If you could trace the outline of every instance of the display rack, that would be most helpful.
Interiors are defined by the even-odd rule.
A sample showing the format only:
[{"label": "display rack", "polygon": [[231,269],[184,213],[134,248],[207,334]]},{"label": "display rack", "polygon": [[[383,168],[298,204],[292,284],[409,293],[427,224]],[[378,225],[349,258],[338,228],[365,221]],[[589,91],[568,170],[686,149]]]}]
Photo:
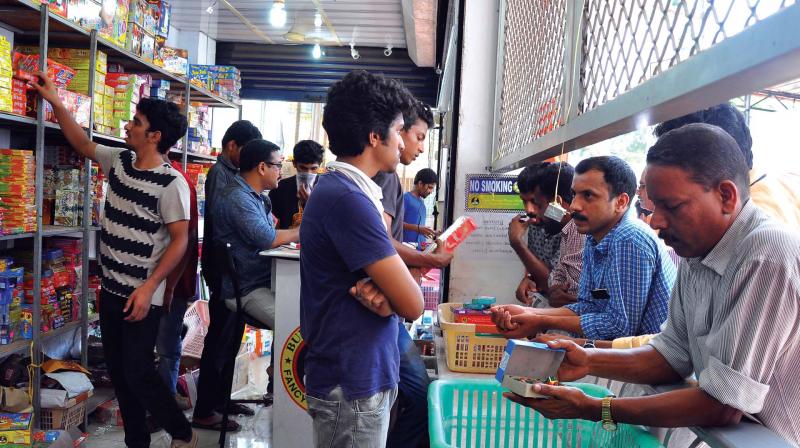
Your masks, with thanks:
[{"label": "display rack", "polygon": [[[59,124],[45,121],[43,99],[37,98],[38,115],[34,118],[0,112],[0,127],[11,128],[11,133],[34,133],[36,226],[35,232],[0,236],[0,241],[33,239],[33,338],[0,346],[0,358],[16,353],[32,351],[32,365],[40,365],[42,361],[42,344],[49,339],[59,337],[81,327],[81,364],[88,365],[87,342],[89,324],[97,320],[97,315],[88,316],[90,254],[86,243],[83,247],[82,256],[80,318],[57,329],[41,333],[41,288],[43,239],[56,236],[68,236],[81,237],[85,243],[99,227],[91,226],[91,166],[91,160],[85,159],[86,175],[82,183],[83,206],[81,227],[42,226],[43,196],[44,149],[46,138],[60,135]],[[97,35],[97,31],[87,31],[76,24],[50,11],[47,6],[30,0],[0,0],[0,27],[14,33],[15,42],[33,43],[38,38],[41,70],[46,70],[48,48],[51,44],[61,47],[90,49],[90,67],[95,67],[97,49],[106,52],[109,63],[121,64],[126,72],[151,74],[154,79],[168,79],[171,83],[171,92],[181,94],[183,99],[184,113],[188,116],[190,102],[200,103],[213,107],[224,107],[242,109],[239,105],[192,84],[184,77],[173,74],[155,65],[142,60],[126,50]],[[92,140],[102,144],[117,146],[124,145],[124,139],[94,132],[94,108],[92,106],[87,134]],[[188,152],[188,132],[183,138],[183,149],[170,151],[171,155],[180,157],[184,169],[189,158],[205,161],[217,159],[215,157]],[[38,428],[38,418],[40,414],[40,389],[41,371],[34,368],[32,402],[34,409],[34,426]],[[94,91],[94,70],[90,70],[89,95]]]}]

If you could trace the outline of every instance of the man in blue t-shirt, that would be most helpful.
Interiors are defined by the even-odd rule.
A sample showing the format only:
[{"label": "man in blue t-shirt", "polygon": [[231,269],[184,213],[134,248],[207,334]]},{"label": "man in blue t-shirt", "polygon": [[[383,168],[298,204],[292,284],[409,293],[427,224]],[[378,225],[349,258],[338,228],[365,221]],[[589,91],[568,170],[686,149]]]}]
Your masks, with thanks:
[{"label": "man in blue t-shirt", "polygon": [[406,192],[403,197],[404,204],[403,231],[403,242],[417,243],[419,249],[427,237],[432,239],[436,237],[436,232],[432,229],[426,226],[427,214],[426,207],[424,201],[434,190],[438,182],[436,173],[431,168],[424,168],[417,173],[414,180],[414,188],[411,192]]},{"label": "man in blue t-shirt", "polygon": [[[321,176],[306,206],[300,233],[301,247],[301,290],[300,313],[301,332],[307,347],[305,365],[308,411],[313,421],[314,443],[315,447],[383,447],[386,443],[390,410],[397,393],[399,354],[397,344],[398,326],[395,313],[402,318],[417,319],[424,309],[421,291],[393,247],[382,217],[381,188],[371,180],[379,171],[392,172],[396,167],[403,144],[399,134],[403,126],[402,112],[409,107],[410,94],[396,81],[362,71],[353,71],[329,89],[322,123],[329,137],[330,149],[338,158],[327,166],[331,172]],[[386,300],[357,299],[349,293],[352,288],[368,276],[381,291]]]}]

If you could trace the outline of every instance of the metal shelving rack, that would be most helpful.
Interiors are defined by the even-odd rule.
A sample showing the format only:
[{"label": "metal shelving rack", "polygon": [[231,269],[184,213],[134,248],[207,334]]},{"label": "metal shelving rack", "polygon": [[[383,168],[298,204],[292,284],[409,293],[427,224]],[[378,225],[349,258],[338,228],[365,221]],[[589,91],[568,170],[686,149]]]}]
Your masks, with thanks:
[{"label": "metal shelving rack", "polygon": [[[33,321],[34,332],[32,340],[24,340],[0,347],[0,357],[31,350],[32,354],[32,365],[40,365],[42,361],[42,343],[48,339],[62,336],[79,326],[81,330],[82,351],[81,362],[85,367],[88,361],[87,344],[89,322],[97,321],[98,315],[88,316],[88,284],[90,259],[87,244],[83,247],[81,282],[81,306],[80,319],[43,334],[41,330],[41,286],[43,238],[57,236],[80,236],[85,243],[99,228],[91,225],[91,160],[85,160],[86,174],[83,185],[83,225],[79,227],[42,226],[44,154],[45,141],[49,134],[60,131],[58,124],[45,121],[43,99],[37,98],[38,113],[36,119],[7,113],[0,113],[0,127],[14,126],[13,134],[18,129],[35,131],[35,174],[36,232],[0,236],[0,242],[14,240],[33,239],[34,288]],[[190,102],[198,102],[214,107],[227,107],[242,110],[240,105],[193,85],[184,77],[178,76],[150,63],[143,61],[128,51],[97,35],[96,31],[88,31],[49,10],[47,4],[41,5],[31,0],[0,0],[0,26],[14,33],[16,42],[17,37],[30,41],[37,36],[40,49],[40,68],[45,71],[47,63],[47,50],[51,43],[60,46],[90,49],[90,68],[95,67],[96,52],[99,48],[108,55],[109,62],[121,64],[129,73],[148,73],[157,79],[166,79],[172,82],[172,91],[182,93],[184,101],[184,113],[188,116]],[[119,146],[124,144],[124,139],[94,132],[94,107],[92,107],[87,135],[99,143]],[[202,161],[215,160],[213,156],[188,153],[188,133],[183,136],[183,150],[171,150],[171,154],[179,156],[184,170],[189,159]],[[41,369],[34,369],[33,388],[34,426],[38,428],[38,417],[40,413],[40,390]],[[95,70],[90,69],[89,96],[94,92]]]}]

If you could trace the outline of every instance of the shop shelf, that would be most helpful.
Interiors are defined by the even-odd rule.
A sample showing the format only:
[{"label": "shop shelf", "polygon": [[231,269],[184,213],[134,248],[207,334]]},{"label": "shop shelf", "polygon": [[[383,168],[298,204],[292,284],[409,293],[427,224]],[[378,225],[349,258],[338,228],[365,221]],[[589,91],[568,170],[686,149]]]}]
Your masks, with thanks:
[{"label": "shop shelf", "polygon": [[42,231],[42,237],[49,237],[66,235],[78,233],[83,233],[83,227],[79,227],[50,225],[44,225]]},{"label": "shop shelf", "polygon": [[18,234],[0,235],[0,241],[12,240],[19,239],[29,238],[34,236],[34,233],[16,233]]},{"label": "shop shelf", "polygon": [[32,340],[19,340],[6,345],[0,345],[0,358],[3,358],[13,354],[27,352],[30,350],[30,345],[32,344]]},{"label": "shop shelf", "polygon": [[4,112],[0,112],[0,126],[4,124],[24,124],[32,126],[36,126],[36,119],[30,117],[13,114]]}]

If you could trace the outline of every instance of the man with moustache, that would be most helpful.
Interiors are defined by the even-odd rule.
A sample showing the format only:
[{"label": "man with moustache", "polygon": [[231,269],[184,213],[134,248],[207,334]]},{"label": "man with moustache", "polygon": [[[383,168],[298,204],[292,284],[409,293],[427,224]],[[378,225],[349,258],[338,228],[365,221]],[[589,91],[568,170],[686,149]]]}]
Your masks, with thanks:
[{"label": "man with moustache", "polygon": [[[556,202],[564,209],[568,209],[573,199],[571,188],[575,169],[567,163],[555,163],[545,162],[526,168],[518,179],[518,188],[525,207],[526,214],[530,219],[524,221],[517,217],[509,224],[509,242],[525,266],[527,272],[517,289],[516,296],[519,301],[537,307],[547,306],[558,307],[575,302],[578,291],[585,237],[579,234],[570,214],[566,214],[559,222],[544,215],[551,202]],[[522,236],[527,229],[535,229],[549,238],[559,242],[554,260],[548,258],[524,243]],[[529,244],[531,241],[531,233],[529,232]]]},{"label": "man with moustache", "polygon": [[586,159],[577,165],[572,186],[574,197],[570,205],[573,220],[579,232],[587,235],[586,240],[577,302],[560,308],[534,309],[513,305],[493,307],[493,319],[507,338],[532,337],[552,329],[566,331],[592,340],[597,339],[611,340],[619,337],[653,333],[658,332],[667,315],[669,297],[676,275],[676,270],[664,247],[652,230],[628,211],[636,188],[636,176],[626,162],[616,157],[605,156]]},{"label": "man with moustache", "polygon": [[734,139],[720,128],[705,124],[689,124],[663,134],[648,153],[647,191],[655,206],[651,224],[683,259],[664,330],[645,347],[621,350],[585,350],[570,341],[550,341],[550,347],[567,351],[558,373],[560,381],[572,381],[588,374],[632,383],[671,384],[694,373],[699,381],[694,386],[645,397],[595,399],[571,387],[535,387],[537,393],[553,397],[545,401],[508,396],[512,400],[533,408],[552,419],[577,418],[603,422],[604,427],[614,429],[617,422],[660,427],[720,426],[738,423],[744,414],[750,414],[793,445],[800,443],[797,415],[800,410],[800,390],[796,382],[800,352],[797,335],[800,318],[800,295],[797,279],[800,274],[800,239],[792,229],[757,207],[749,195],[748,166]]}]

